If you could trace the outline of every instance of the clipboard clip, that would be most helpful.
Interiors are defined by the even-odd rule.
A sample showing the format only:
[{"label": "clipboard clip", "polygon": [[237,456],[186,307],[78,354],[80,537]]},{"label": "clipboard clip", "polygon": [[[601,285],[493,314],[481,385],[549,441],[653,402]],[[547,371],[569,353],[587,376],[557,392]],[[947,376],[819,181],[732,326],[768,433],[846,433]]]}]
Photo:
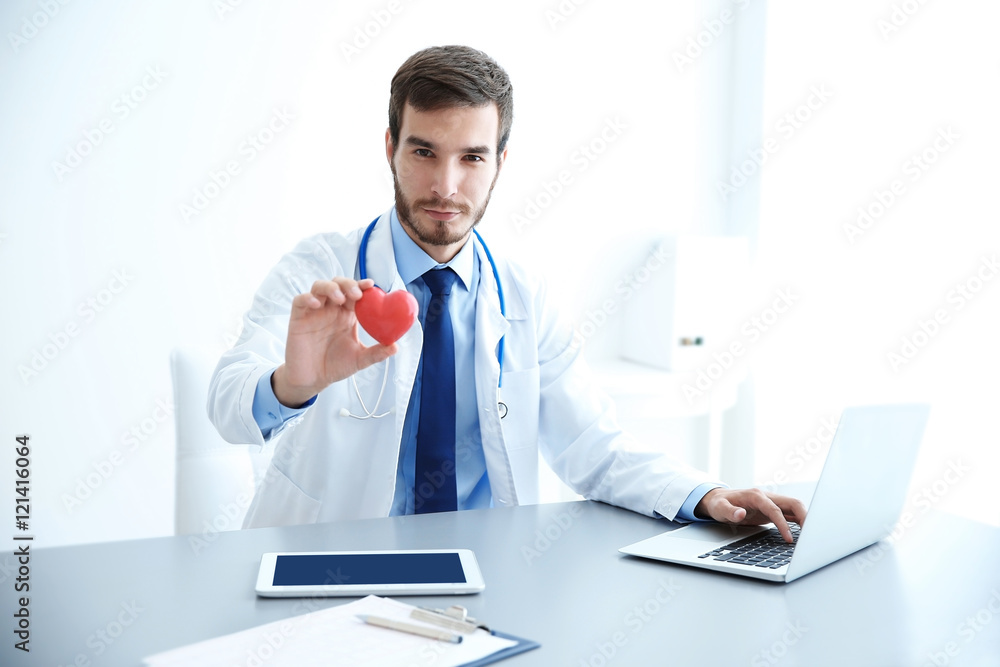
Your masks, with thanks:
[{"label": "clipboard clip", "polygon": [[431,623],[452,630],[466,634],[473,633],[477,628],[490,632],[489,628],[468,615],[467,609],[459,605],[453,605],[445,609],[439,609],[423,607],[414,608],[410,615],[413,619]]}]

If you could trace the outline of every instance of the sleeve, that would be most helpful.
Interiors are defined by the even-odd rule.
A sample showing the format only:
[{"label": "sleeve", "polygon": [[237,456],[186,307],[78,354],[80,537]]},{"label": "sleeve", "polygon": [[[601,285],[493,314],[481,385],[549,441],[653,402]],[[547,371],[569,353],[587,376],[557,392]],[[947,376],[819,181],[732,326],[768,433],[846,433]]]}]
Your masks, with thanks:
[{"label": "sleeve", "polygon": [[283,362],[291,304],[294,297],[309,290],[316,280],[327,279],[344,273],[331,248],[320,235],[303,240],[270,271],[255,294],[251,308],[244,316],[242,333],[233,348],[222,355],[210,382],[207,405],[208,416],[222,437],[230,443],[264,445],[265,441],[279,433],[289,421],[283,419],[270,429],[262,429],[255,417],[254,405],[258,387],[264,382],[269,386],[270,373]]},{"label": "sleeve", "polygon": [[618,425],[612,400],[601,388],[584,361],[582,336],[574,332],[549,299],[544,285],[538,283],[532,301],[538,328],[540,383],[539,444],[543,456],[559,477],[569,486],[584,497],[626,508],[648,516],[675,519],[694,490],[704,484],[723,486],[708,475],[638,442]]},{"label": "sleeve", "polygon": [[289,408],[280,403],[276,397],[271,382],[274,370],[261,376],[254,393],[252,408],[252,414],[266,441],[270,438],[271,432],[280,427],[286,422],[302,413],[316,401],[316,395],[300,408]]},{"label": "sleeve", "polygon": [[[709,482],[700,485],[693,490],[681,506],[678,512],[674,518],[674,521],[686,523],[706,521],[708,519],[702,519],[695,516],[695,509],[703,497],[710,491],[716,488],[723,488],[721,485]],[[660,511],[660,504],[658,501],[657,506],[657,512],[663,514]]]}]

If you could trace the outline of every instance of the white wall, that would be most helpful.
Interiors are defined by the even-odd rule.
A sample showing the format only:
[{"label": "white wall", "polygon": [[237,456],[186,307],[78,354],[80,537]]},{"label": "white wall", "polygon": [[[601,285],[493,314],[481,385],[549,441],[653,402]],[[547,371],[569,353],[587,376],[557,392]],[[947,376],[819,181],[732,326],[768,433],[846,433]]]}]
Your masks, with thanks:
[{"label": "white wall", "polygon": [[[767,305],[769,293],[789,287],[798,301],[755,345],[748,360],[758,377],[758,480],[765,483],[784,473],[797,478],[817,478],[826,446],[796,454],[821,427],[823,420],[850,404],[918,400],[933,404],[908,506],[919,517],[932,505],[1000,525],[1000,512],[992,496],[1000,461],[995,415],[1000,398],[1000,353],[996,342],[1000,319],[1000,278],[983,263],[1000,259],[1000,228],[997,224],[996,191],[1000,106],[996,85],[1000,54],[993,28],[1000,16],[996,3],[968,1],[931,3],[848,1],[821,7],[812,3],[776,2],[769,3],[764,95],[764,134],[775,138],[779,146],[755,177],[761,182],[760,228],[754,285],[758,298],[747,304],[747,316]],[[814,86],[831,93],[791,136],[775,126],[783,116],[808,100]],[[878,213],[879,196],[886,202],[884,213],[858,235],[844,228],[857,223],[859,206]],[[903,337],[919,343],[905,363],[895,363],[890,353],[903,354]],[[925,339],[920,327],[937,313],[947,320]],[[968,301],[952,291],[965,284],[979,291]],[[911,161],[925,151],[933,163],[921,168]],[[894,180],[901,194],[890,194]],[[979,270],[991,278],[980,283]]]}]

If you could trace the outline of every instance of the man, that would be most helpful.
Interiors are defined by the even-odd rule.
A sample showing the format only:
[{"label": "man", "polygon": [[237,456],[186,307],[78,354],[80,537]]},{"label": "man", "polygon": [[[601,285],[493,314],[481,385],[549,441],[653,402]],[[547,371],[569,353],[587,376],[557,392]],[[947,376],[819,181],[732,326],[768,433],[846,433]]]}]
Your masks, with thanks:
[{"label": "man", "polygon": [[[286,429],[244,524],[249,527],[536,503],[538,452],[568,485],[582,495],[650,515],[685,521],[705,519],[744,524],[775,523],[789,541],[788,520],[803,522],[806,510],[797,500],[754,490],[731,490],[662,455],[640,451],[616,423],[610,401],[592,382],[570,328],[561,321],[543,286],[515,263],[492,257],[471,231],[483,216],[505,160],[512,121],[512,89],[506,73],[488,56],[465,46],[428,48],[407,59],[392,80],[385,152],[395,183],[395,206],[368,227],[349,234],[321,234],[303,241],[271,271],[256,295],[237,345],[222,357],[209,389],[208,413],[221,435],[231,442],[260,444]],[[388,292],[407,289],[419,302],[419,319],[396,343],[380,345],[358,326],[354,306],[375,283]],[[500,314],[501,289],[507,314]],[[381,404],[387,387],[390,406]]]}]

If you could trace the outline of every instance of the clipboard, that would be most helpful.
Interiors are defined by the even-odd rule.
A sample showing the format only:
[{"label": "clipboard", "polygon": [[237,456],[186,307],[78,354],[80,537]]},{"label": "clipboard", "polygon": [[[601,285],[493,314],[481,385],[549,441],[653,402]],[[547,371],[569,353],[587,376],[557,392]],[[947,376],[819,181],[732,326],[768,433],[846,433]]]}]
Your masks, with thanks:
[{"label": "clipboard", "polygon": [[512,656],[540,647],[540,643],[513,635],[490,629],[473,618],[469,617],[465,608],[459,605],[453,605],[447,609],[415,608],[410,614],[411,618],[435,624],[445,629],[456,630],[460,632],[470,632],[477,629],[487,630],[493,636],[516,642],[514,646],[503,649],[481,659],[464,663],[459,667],[479,667],[491,664]]},{"label": "clipboard", "polygon": [[540,643],[493,630],[489,631],[494,636],[518,642],[515,646],[503,649],[479,660],[465,663],[460,667],[482,667],[528,651],[540,647]]},{"label": "clipboard", "polygon": [[281,620],[145,657],[144,664],[153,667],[215,667],[226,664],[244,664],[248,654],[267,653],[267,667],[323,665],[355,665],[359,667],[425,664],[428,651],[434,651],[433,664],[437,667],[471,667],[491,664],[538,647],[540,643],[491,629],[487,631],[478,624],[474,633],[464,635],[465,642],[453,644],[367,624],[358,618],[358,614],[370,614],[407,622],[416,607],[391,599],[372,595],[352,602]]}]

